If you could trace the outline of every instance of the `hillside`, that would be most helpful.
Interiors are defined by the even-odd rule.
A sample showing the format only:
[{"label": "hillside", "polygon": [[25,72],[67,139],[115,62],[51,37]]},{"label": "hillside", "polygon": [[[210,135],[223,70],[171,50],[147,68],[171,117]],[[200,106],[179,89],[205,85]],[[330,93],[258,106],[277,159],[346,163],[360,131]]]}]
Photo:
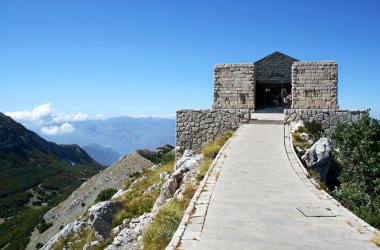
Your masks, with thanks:
[{"label": "hillside", "polygon": [[[153,149],[163,144],[175,145],[175,120],[171,119],[146,117],[148,118],[134,118],[125,116],[123,117],[118,117],[101,120],[91,120],[72,122],[71,123],[75,130],[67,134],[50,135],[40,134],[49,140],[59,143],[66,144],[75,143],[83,147],[89,144],[94,143],[101,145],[109,145],[116,151],[123,155],[135,150],[144,148]],[[30,126],[35,131],[40,133],[40,128]]]},{"label": "hillside", "polygon": [[103,190],[109,188],[120,189],[124,189],[125,185],[136,175],[140,173],[145,169],[153,165],[153,163],[135,152],[131,152],[113,165],[93,177],[84,183],[64,201],[46,213],[44,217],[47,223],[52,222],[52,226],[41,234],[36,230],[33,234],[28,249],[35,249],[36,243],[46,242],[58,232],[59,232],[62,226],[65,226],[77,219],[88,209],[88,206],[93,204],[98,194]]},{"label": "hillside", "polygon": [[0,169],[1,173],[0,178],[0,248],[7,245],[7,249],[20,249],[24,248],[28,241],[28,235],[38,223],[41,225],[41,229],[46,226],[42,219],[42,215],[50,208],[54,206],[59,202],[63,200],[82,183],[104,167],[95,161],[82,149],[76,145],[59,145],[45,140],[4,114],[0,113]]},{"label": "hillside", "polygon": [[92,143],[91,144],[84,146],[83,149],[94,159],[100,163],[106,166],[110,166],[114,163],[121,157],[119,153],[115,151],[112,147],[105,147],[98,144]]}]

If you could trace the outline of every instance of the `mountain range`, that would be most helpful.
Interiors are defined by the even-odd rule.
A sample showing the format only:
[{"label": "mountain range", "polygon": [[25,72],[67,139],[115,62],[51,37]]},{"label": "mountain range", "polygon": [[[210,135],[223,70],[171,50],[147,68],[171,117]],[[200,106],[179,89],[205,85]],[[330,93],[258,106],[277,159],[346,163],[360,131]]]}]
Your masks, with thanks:
[{"label": "mountain range", "polygon": [[70,144],[74,143],[79,145],[82,147],[95,143],[104,147],[111,147],[117,152],[122,155],[135,150],[143,148],[152,149],[164,144],[175,145],[175,120],[173,119],[148,117],[144,118],[135,118],[124,116],[113,118],[70,122],[74,129],[74,130],[69,133],[59,134],[54,135],[44,134],[37,128],[29,127],[33,130],[37,132],[46,139],[61,144]]},{"label": "mountain range", "polygon": [[22,249],[28,241],[29,233],[39,224],[44,231],[48,225],[44,224],[42,217],[47,210],[63,200],[86,180],[102,170],[104,166],[95,161],[79,145],[60,145],[47,141],[4,114],[0,113],[0,220],[0,250],[7,244],[9,249]]},{"label": "mountain range", "polygon": [[110,146],[106,147],[100,145],[95,143],[91,143],[91,144],[84,146],[83,149],[94,159],[98,162],[102,164],[102,165],[109,166],[116,162],[116,161],[120,159],[121,155],[117,152],[111,147]]}]

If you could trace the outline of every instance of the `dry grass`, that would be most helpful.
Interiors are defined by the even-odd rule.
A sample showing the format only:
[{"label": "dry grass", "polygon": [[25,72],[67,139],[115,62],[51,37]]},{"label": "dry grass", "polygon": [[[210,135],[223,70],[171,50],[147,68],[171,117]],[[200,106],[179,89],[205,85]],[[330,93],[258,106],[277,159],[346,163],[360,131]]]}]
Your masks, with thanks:
[{"label": "dry grass", "polygon": [[[97,239],[96,238],[93,231],[88,227],[86,227],[79,232],[77,233],[72,233],[67,236],[68,237],[62,238],[59,241],[53,245],[51,249],[53,250],[70,249],[83,249],[84,245],[89,242],[90,242]],[[70,243],[69,245],[67,244]]]},{"label": "dry grass", "polygon": [[353,222],[350,220],[346,220],[346,223],[351,226],[353,225]]},{"label": "dry grass", "polygon": [[358,232],[362,234],[364,233],[364,227],[363,226],[359,226],[356,228],[357,232]]},{"label": "dry grass", "polygon": [[165,249],[169,243],[174,233],[178,227],[185,211],[197,188],[193,185],[190,185],[185,188],[183,195],[184,198],[180,200],[176,198],[174,198],[168,202],[168,203],[161,207],[159,211],[154,218],[153,222],[149,226],[143,233],[143,238],[144,250],[154,250]]},{"label": "dry grass", "polygon": [[130,219],[141,215],[146,212],[150,212],[160,192],[161,185],[157,188],[149,193],[144,193],[144,191],[153,185],[160,182],[160,174],[164,172],[172,173],[174,165],[174,159],[166,164],[160,167],[155,170],[147,169],[136,178],[146,177],[132,187],[130,192],[117,199],[118,200],[122,201],[124,205],[124,209],[118,212],[115,216],[113,220],[113,226],[117,226],[121,224],[123,220],[128,218]]},{"label": "dry grass", "polygon": [[206,160],[202,162],[198,168],[197,175],[197,180],[200,181],[203,179],[207,172],[212,162],[212,160]]},{"label": "dry grass", "polygon": [[220,150],[228,139],[231,138],[234,133],[233,131],[228,131],[220,137],[208,143],[203,147],[201,151],[205,158],[208,159],[214,159]]},{"label": "dry grass", "polygon": [[380,246],[380,236],[376,235],[372,237],[370,241],[375,244],[375,245]]}]

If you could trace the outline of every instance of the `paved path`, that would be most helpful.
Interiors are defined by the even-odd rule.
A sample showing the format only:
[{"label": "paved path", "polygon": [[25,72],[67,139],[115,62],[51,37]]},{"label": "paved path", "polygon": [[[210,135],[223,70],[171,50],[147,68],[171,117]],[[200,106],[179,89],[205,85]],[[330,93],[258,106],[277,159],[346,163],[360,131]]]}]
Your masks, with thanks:
[{"label": "paved path", "polygon": [[[229,148],[213,192],[211,198],[201,236],[195,248],[200,249],[332,249],[379,249],[340,217],[305,217],[297,208],[316,215],[334,215],[324,208],[329,207],[329,203],[320,199],[308,189],[293,169],[287,156],[284,145],[284,125],[252,124],[244,125],[230,142]],[[315,210],[306,211],[306,206]]]}]

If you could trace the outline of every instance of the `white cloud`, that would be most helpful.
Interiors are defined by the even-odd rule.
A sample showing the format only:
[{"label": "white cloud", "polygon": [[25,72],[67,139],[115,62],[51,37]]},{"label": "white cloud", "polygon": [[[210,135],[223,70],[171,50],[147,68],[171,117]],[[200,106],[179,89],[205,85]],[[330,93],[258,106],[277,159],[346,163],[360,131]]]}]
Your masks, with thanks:
[{"label": "white cloud", "polygon": [[89,116],[86,114],[81,113],[78,113],[74,114],[69,114],[65,115],[61,114],[55,114],[52,118],[54,122],[62,122],[79,121],[83,121],[88,120]]},{"label": "white cloud", "polygon": [[176,114],[174,112],[173,114],[159,115],[146,115],[140,114],[130,115],[130,117],[135,118],[161,118],[174,119],[176,118]]},{"label": "white cloud", "polygon": [[48,135],[58,135],[62,134],[69,133],[73,132],[75,130],[73,126],[70,124],[66,122],[60,126],[49,126],[41,127],[41,132]]},{"label": "white cloud", "polygon": [[73,114],[66,114],[58,113],[53,107],[52,103],[47,103],[38,106],[32,109],[32,111],[27,110],[21,111],[9,112],[5,112],[5,114],[20,122],[32,123],[38,125],[44,125],[54,123],[69,122],[84,121],[89,119],[89,115],[80,112]]},{"label": "white cloud", "polygon": [[31,111],[28,110],[11,112],[5,112],[5,115],[7,115],[18,121],[30,122],[38,124],[38,123],[42,123],[44,119],[52,115],[56,112],[53,107],[51,103],[46,103],[48,104],[43,104],[36,107]]}]

